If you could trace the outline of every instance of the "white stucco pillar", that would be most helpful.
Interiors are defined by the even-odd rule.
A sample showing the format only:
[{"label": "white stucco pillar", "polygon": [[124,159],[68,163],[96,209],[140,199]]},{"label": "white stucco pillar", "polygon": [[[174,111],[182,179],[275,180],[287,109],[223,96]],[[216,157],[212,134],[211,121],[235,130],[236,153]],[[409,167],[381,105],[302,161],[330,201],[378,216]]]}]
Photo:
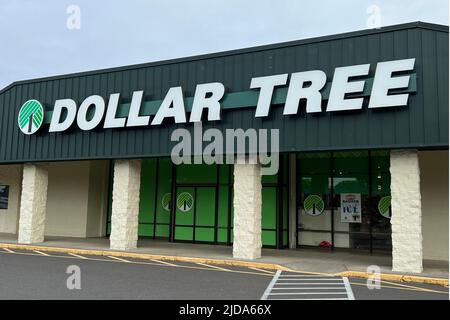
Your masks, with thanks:
[{"label": "white stucco pillar", "polygon": [[391,222],[392,228],[392,259],[393,271],[399,272],[420,273],[423,271],[422,260],[422,220],[421,203],[420,180],[420,170],[417,150],[392,150],[390,157],[391,191],[392,201],[391,200],[392,212]]},{"label": "white stucco pillar", "polygon": [[110,240],[110,248],[116,250],[129,250],[137,247],[138,233],[138,219],[140,191],[140,174],[141,164],[140,160],[116,160],[114,166],[113,196],[112,203],[111,229]]},{"label": "white stucco pillar", "polygon": [[29,164],[25,164],[23,168],[22,188],[21,197],[19,225],[18,242],[25,244],[39,243],[44,241],[45,223],[47,199],[48,177],[48,173],[46,169],[39,165]]},{"label": "white stucco pillar", "polygon": [[255,259],[261,257],[261,193],[262,189],[261,182],[261,169],[260,164],[234,164],[234,195],[233,204],[234,208],[233,245],[233,257],[240,259]]}]

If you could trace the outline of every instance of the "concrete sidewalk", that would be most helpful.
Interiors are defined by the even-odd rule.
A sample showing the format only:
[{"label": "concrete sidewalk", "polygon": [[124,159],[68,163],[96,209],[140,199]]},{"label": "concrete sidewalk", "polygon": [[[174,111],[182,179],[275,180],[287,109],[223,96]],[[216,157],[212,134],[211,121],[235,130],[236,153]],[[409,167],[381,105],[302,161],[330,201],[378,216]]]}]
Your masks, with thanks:
[{"label": "concrete sidewalk", "polygon": [[[379,266],[382,273],[394,274],[391,269],[391,255],[371,254],[364,252],[339,250],[337,249],[333,252],[327,249],[313,248],[315,249],[286,249],[282,250],[270,249],[262,249],[262,258],[253,261],[260,263],[279,265],[294,270],[306,272],[334,274],[347,271],[366,272],[368,266],[373,265]],[[161,240],[141,239],[138,243],[138,249],[127,251],[133,253],[181,257],[213,259],[235,261],[232,257],[232,247],[228,246],[182,243],[173,243]],[[36,244],[43,247],[109,251],[109,238],[86,238],[46,237],[44,243]],[[424,261],[424,272],[416,275],[423,277],[440,278],[449,279],[448,261]],[[17,236],[10,234],[0,234],[0,244],[17,244]]]}]

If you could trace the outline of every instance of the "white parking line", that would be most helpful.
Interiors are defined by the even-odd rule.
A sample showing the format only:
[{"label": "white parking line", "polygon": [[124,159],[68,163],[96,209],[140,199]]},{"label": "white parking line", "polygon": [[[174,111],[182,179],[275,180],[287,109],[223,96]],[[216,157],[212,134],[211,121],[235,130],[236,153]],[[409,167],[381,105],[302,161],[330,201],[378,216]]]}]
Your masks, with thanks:
[{"label": "white parking line", "polygon": [[261,296],[261,300],[267,300],[268,297],[273,287],[277,281],[281,273],[281,270],[278,270],[275,274],[265,291],[262,297]]},{"label": "white parking line", "polygon": [[275,273],[272,271],[270,271],[254,267],[248,267],[248,268],[253,270],[262,272],[270,274],[274,275],[273,274]]},{"label": "white parking line", "polygon": [[216,266],[203,263],[201,263],[197,262],[196,264],[211,268],[223,271],[230,271],[230,270]]},{"label": "white parking line", "polygon": [[318,290],[327,289],[331,289],[335,290],[336,289],[341,289],[338,287],[284,287],[280,288],[279,287],[275,288],[272,288],[272,290]]},{"label": "white parking line", "polygon": [[106,257],[110,258],[124,262],[130,263],[131,261],[120,258],[113,256],[108,256]]},{"label": "white parking line", "polygon": [[343,277],[343,281],[347,292],[348,298],[350,300],[355,300],[354,294],[353,294],[350,283],[349,282],[347,277]]},{"label": "white parking line", "polygon": [[[270,300],[318,300],[320,299],[314,298],[280,298],[274,298]],[[346,298],[341,298],[335,297],[337,298],[321,298],[320,300],[349,300]]]},{"label": "white parking line", "polygon": [[347,292],[286,292],[282,293],[270,293],[270,296],[275,295],[340,295],[344,294],[347,295]]},{"label": "white parking line", "polygon": [[306,285],[304,284],[313,285],[334,285],[341,286],[342,284],[342,282],[330,282],[332,283],[316,282],[310,283],[309,281],[308,283],[302,282],[296,282],[294,283],[277,283],[278,286],[282,286],[297,285]]},{"label": "white parking line", "polygon": [[69,255],[82,259],[87,259],[89,258],[73,253],[68,253]]},{"label": "white parking line", "polygon": [[340,282],[342,280],[339,278],[332,279],[328,278],[295,278],[283,279],[281,278],[277,280],[280,281],[332,281],[336,282],[336,281]]},{"label": "white parking line", "polygon": [[261,299],[264,300],[279,300],[283,299],[296,300],[355,300],[349,281],[346,277],[342,277],[310,275],[283,275],[280,270],[274,277],[266,289]]},{"label": "white parking line", "polygon": [[165,265],[177,267],[178,265],[164,261],[160,260],[152,259],[149,261],[151,261]]},{"label": "white parking line", "polygon": [[44,256],[51,256],[48,254],[37,250],[33,250],[33,252],[40,254]]},{"label": "white parking line", "polygon": [[10,253],[16,253],[12,250],[7,248],[3,248],[4,250]]},{"label": "white parking line", "polygon": [[317,274],[318,275],[312,274],[283,274],[279,277],[282,278],[309,278],[313,276],[322,278],[326,277],[330,278],[330,276],[323,275]]}]

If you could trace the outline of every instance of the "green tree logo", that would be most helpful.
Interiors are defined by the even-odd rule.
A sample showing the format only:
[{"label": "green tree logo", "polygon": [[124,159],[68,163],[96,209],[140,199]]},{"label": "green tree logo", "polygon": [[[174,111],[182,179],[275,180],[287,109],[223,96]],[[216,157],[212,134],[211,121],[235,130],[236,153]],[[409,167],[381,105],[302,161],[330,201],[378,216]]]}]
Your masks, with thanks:
[{"label": "green tree logo", "polygon": [[193,205],[193,198],[191,194],[187,192],[183,192],[179,194],[177,198],[177,207],[180,211],[185,212],[190,211]]},{"label": "green tree logo", "polygon": [[308,195],[304,201],[304,208],[305,212],[309,215],[314,216],[320,215],[323,211],[325,206],[323,201],[321,197],[317,195]]},{"label": "green tree logo", "polygon": [[170,212],[171,204],[171,193],[165,193],[162,198],[162,202],[161,203],[164,210]]},{"label": "green tree logo", "polygon": [[32,99],[25,102],[20,109],[18,116],[18,124],[20,129],[24,134],[29,135],[33,134],[42,126],[44,118],[44,110],[40,102],[36,100]]},{"label": "green tree logo", "polygon": [[378,203],[378,210],[380,214],[386,218],[388,218],[390,219],[392,214],[391,209],[391,196],[385,196],[380,199]]}]

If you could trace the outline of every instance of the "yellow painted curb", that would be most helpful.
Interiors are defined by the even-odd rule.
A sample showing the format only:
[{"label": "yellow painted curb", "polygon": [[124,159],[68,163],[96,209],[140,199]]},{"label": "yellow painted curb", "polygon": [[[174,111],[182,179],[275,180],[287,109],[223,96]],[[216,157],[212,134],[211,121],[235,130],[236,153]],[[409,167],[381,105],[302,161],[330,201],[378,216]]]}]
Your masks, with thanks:
[{"label": "yellow painted curb", "polygon": [[250,267],[270,270],[275,270],[290,271],[290,269],[277,264],[265,263],[246,261],[222,259],[190,257],[175,256],[127,252],[123,252],[103,250],[66,248],[31,245],[0,243],[0,248],[26,250],[34,251],[35,250],[51,252],[70,253],[84,255],[111,256],[127,258],[132,258],[148,260],[160,260],[197,263],[225,265],[232,266]]},{"label": "yellow painted curb", "polygon": [[[437,278],[409,275],[394,274],[380,273],[380,280],[400,282],[409,282],[416,283],[431,284],[445,286],[449,286],[449,280],[444,278]],[[363,278],[373,278],[373,273],[362,272],[360,271],[346,271],[338,273],[334,275],[346,277]]]}]

